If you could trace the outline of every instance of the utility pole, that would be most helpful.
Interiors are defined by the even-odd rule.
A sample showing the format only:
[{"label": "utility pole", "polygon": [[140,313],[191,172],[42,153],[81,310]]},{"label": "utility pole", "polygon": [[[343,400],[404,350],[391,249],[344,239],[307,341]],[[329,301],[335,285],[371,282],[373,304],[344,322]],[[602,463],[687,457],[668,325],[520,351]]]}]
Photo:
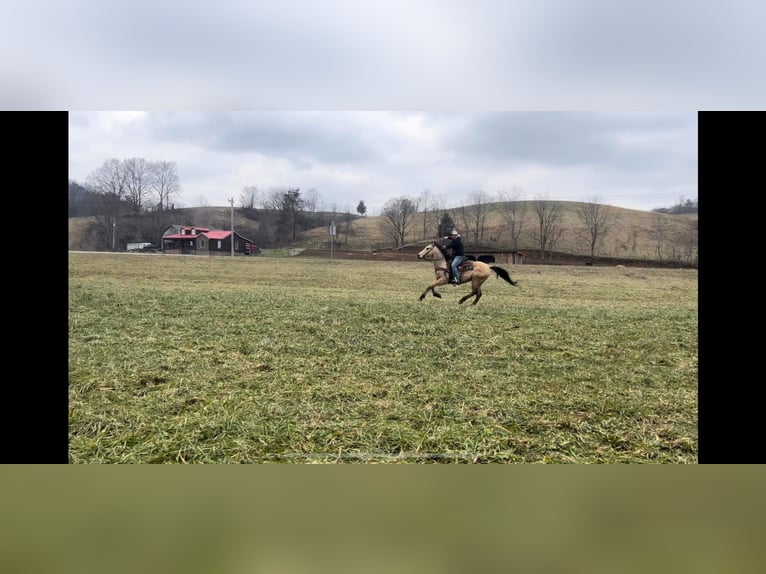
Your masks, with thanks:
[{"label": "utility pole", "polygon": [[336,230],[335,221],[331,221],[330,224],[329,229],[330,241],[331,245],[330,254],[331,261],[333,260],[334,238],[336,234]]},{"label": "utility pole", "polygon": [[112,244],[112,251],[115,251],[116,237],[116,222],[113,222]]},{"label": "utility pole", "polygon": [[234,257],[234,198],[230,198],[229,201],[231,205],[231,212],[230,219],[231,221],[230,225],[231,229],[231,235],[230,239],[231,245],[231,256]]}]

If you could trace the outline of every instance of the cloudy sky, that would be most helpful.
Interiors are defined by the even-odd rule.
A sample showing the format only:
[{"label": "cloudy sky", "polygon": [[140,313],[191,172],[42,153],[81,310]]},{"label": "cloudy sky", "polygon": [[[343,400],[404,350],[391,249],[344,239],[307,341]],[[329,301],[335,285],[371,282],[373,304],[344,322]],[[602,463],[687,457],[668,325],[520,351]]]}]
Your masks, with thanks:
[{"label": "cloudy sky", "polygon": [[[245,185],[314,187],[325,201],[353,206],[362,198],[377,209],[385,198],[430,190],[455,202],[478,189],[490,193],[520,185],[526,194],[578,200],[596,193],[615,205],[648,209],[697,196],[694,111],[763,109],[766,93],[763,59],[766,52],[766,2],[755,0],[392,0],[377,2],[349,0],[225,0],[198,2],[136,0],[120,3],[97,0],[9,0],[0,21],[0,104],[4,109],[72,111],[70,178],[80,180],[109,157],[137,156],[177,161],[186,205],[223,203]],[[148,116],[80,114],[92,110],[151,110]],[[497,110],[594,112],[590,114],[509,114]],[[280,113],[223,114],[237,110]]]},{"label": "cloudy sky", "polygon": [[265,193],[275,188],[315,189],[325,208],[355,212],[359,200],[365,201],[370,215],[378,214],[387,200],[402,196],[416,197],[426,190],[448,208],[468,203],[477,190],[496,197],[498,192],[519,193],[528,200],[543,196],[558,200],[585,201],[595,197],[610,205],[643,210],[671,206],[683,199],[697,199],[697,112],[385,112],[335,111],[161,112],[74,112],[70,112],[69,178],[84,184],[89,174],[109,158],[176,161],[182,190],[177,203],[184,206],[226,206],[230,197],[238,204],[242,189],[253,185]]}]

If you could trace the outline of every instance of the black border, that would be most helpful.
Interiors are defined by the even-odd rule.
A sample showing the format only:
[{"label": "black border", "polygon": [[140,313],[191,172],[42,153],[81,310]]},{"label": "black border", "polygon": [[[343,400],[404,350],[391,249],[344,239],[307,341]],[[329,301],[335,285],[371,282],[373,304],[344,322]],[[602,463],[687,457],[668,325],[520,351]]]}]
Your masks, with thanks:
[{"label": "black border", "polygon": [[5,439],[0,458],[1,463],[68,463],[68,257],[67,253],[68,113],[64,111],[46,112],[3,112],[6,163],[6,216],[13,210],[23,217],[15,223],[5,221],[16,233],[8,237],[13,263],[7,267],[5,290],[6,306],[6,374],[2,402],[4,406],[0,431]]},{"label": "black border", "polygon": [[761,323],[759,319],[760,293],[759,246],[761,242],[759,221],[762,217],[758,191],[763,188],[763,175],[758,173],[763,161],[762,130],[764,114],[747,112],[698,112],[699,146],[698,160],[700,193],[699,202],[699,403],[699,463],[760,463],[763,458],[758,444],[762,431],[760,417],[760,388],[762,377],[757,363],[758,351],[752,352],[751,345],[760,339]]}]

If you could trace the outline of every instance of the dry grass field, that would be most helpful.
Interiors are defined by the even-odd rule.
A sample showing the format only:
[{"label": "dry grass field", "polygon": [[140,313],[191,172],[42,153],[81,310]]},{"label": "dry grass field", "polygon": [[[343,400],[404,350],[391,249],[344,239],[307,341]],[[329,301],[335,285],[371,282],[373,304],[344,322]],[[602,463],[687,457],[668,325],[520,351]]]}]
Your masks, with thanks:
[{"label": "dry grass field", "polygon": [[697,270],[685,269],[549,266],[506,266],[519,288],[491,278],[477,307],[456,305],[467,287],[442,287],[443,299],[416,300],[433,276],[432,264],[418,261],[363,261],[260,257],[218,258],[168,255],[69,253],[69,446],[71,463],[684,463],[697,462]]}]

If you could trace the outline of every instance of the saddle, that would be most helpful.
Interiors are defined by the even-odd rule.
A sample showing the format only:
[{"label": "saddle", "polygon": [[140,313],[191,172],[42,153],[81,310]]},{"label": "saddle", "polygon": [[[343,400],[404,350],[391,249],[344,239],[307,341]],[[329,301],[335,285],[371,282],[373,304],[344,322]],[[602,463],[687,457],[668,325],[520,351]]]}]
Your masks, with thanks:
[{"label": "saddle", "polygon": [[[458,266],[458,272],[461,274],[467,271],[474,270],[474,262],[465,258]],[[450,280],[453,279],[452,274],[452,270],[451,263],[452,259],[449,258],[447,268],[448,266],[448,271]]]}]

